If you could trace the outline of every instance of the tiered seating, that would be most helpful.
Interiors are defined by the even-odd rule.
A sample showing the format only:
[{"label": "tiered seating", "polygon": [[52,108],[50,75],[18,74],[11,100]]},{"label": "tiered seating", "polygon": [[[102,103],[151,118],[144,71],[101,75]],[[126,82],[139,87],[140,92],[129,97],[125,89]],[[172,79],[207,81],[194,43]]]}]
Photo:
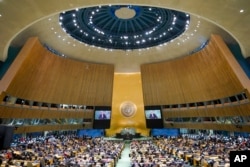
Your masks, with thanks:
[{"label": "tiered seating", "polygon": [[167,167],[171,166],[176,167],[188,167],[192,166],[211,167],[226,167],[230,165],[229,162],[230,162],[229,157],[230,151],[241,150],[250,150],[250,139],[246,138],[238,137],[227,137],[215,135],[214,136],[192,135],[185,135],[178,137],[157,137],[152,140],[144,141],[135,141],[131,142],[131,155],[132,167],[142,166],[147,167]]},{"label": "tiered seating", "polygon": [[105,140],[102,138],[79,138],[75,136],[64,136],[56,137],[52,136],[49,138],[45,138],[41,140],[33,140],[27,139],[22,142],[22,144],[19,144],[13,147],[8,150],[1,150],[2,160],[2,166],[8,165],[11,166],[31,166],[35,167],[52,166],[80,166],[78,167],[85,166],[89,167],[94,166],[98,167],[99,166],[114,167],[120,156],[121,152],[124,147],[124,143],[120,141]]},{"label": "tiered seating", "polygon": [[[63,136],[52,136],[44,138],[28,139],[21,138],[23,139],[18,140],[18,144],[7,150],[0,150],[0,162],[1,166],[24,166],[43,167],[48,166],[69,167],[73,166],[80,167],[114,167],[119,159],[125,143],[123,140],[115,140],[103,138],[80,138],[73,135]],[[130,140],[130,149],[131,167],[193,167],[197,166],[204,167],[225,167],[229,166],[229,155],[230,151],[243,150],[250,150],[250,139],[241,137],[226,137],[218,135],[211,135],[207,136],[199,135],[185,135],[177,137],[154,137],[153,139],[137,140]]]}]

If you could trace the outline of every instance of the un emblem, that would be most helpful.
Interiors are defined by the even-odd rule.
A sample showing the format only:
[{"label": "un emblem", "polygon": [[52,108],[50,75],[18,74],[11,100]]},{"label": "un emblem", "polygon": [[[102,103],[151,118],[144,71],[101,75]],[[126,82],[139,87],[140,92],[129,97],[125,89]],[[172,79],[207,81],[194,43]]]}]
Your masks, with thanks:
[{"label": "un emblem", "polygon": [[135,115],[134,114],[136,113],[136,105],[134,103],[130,102],[123,102],[120,106],[120,110],[123,116],[127,117],[131,117]]}]

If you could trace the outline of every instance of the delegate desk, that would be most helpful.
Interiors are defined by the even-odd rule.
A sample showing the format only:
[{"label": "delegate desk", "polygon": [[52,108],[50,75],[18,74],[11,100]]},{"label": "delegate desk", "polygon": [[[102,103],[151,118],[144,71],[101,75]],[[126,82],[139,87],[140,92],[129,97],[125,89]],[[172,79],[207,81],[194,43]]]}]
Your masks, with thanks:
[{"label": "delegate desk", "polygon": [[129,133],[124,134],[118,133],[116,133],[116,138],[122,138],[124,140],[131,140],[135,138],[140,138],[140,133],[131,134]]}]

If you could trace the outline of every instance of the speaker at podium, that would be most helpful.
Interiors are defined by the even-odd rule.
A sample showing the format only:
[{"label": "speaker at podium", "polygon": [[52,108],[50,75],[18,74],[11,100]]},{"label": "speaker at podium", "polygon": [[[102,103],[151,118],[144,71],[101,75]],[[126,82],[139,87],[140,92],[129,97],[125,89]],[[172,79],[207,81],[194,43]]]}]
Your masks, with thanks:
[{"label": "speaker at podium", "polygon": [[133,128],[125,128],[123,129],[122,129],[120,133],[116,133],[116,138],[121,138],[125,140],[132,140],[134,138],[139,138],[141,137],[140,133],[136,133],[135,129]]}]

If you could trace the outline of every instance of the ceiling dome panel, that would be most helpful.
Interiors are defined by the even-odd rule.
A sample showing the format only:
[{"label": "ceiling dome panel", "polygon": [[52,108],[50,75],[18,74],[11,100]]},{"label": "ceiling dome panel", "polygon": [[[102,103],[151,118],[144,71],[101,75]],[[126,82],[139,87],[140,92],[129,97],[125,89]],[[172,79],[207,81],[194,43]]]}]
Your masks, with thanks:
[{"label": "ceiling dome panel", "polygon": [[162,8],[145,6],[120,5],[108,6],[98,6],[78,9],[64,12],[59,15],[60,16],[59,21],[64,31],[74,38],[86,44],[108,49],[112,49],[129,50],[147,48],[159,45],[168,42],[182,34],[187,28],[189,24],[190,18],[188,14],[181,12]]}]

